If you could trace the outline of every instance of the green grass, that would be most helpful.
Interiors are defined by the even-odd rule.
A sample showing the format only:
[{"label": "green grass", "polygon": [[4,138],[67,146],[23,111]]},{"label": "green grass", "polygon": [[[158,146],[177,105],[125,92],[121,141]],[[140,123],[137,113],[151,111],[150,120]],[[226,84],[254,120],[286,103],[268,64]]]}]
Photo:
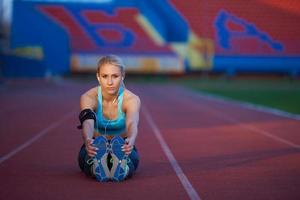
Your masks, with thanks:
[{"label": "green grass", "polygon": [[188,77],[181,78],[159,77],[152,78],[149,77],[145,78],[144,77],[142,82],[147,83],[163,84],[170,83],[182,85],[197,91],[205,92],[230,98],[237,100],[275,108],[292,113],[300,114],[300,80],[291,80],[283,78],[270,78],[266,79],[261,78],[255,79],[254,78],[242,79],[241,78],[237,79],[212,78]]},{"label": "green grass", "polygon": [[264,80],[257,80],[250,79],[246,80],[206,80],[190,81],[182,82],[182,84],[197,91],[200,91],[218,95],[242,101],[249,102],[270,107],[275,108],[286,111],[292,113],[300,114],[300,83],[293,81],[280,79]]}]

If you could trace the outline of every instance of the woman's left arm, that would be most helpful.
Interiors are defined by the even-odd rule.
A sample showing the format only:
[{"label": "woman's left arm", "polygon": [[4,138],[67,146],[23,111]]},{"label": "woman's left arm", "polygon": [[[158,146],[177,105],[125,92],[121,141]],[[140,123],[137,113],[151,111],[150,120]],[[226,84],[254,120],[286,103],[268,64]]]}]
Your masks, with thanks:
[{"label": "woman's left arm", "polygon": [[135,95],[132,95],[134,96],[129,97],[126,107],[126,123],[127,137],[126,142],[128,143],[124,145],[123,148],[126,154],[130,154],[133,148],[138,132],[139,115],[141,103],[139,97]]}]

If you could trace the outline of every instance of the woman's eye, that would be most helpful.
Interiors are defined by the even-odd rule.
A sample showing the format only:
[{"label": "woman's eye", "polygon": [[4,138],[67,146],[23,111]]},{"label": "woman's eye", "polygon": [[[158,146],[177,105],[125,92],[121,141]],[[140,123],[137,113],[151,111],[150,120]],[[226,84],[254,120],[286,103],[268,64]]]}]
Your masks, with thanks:
[{"label": "woman's eye", "polygon": [[107,75],[102,75],[102,78],[107,78]]}]

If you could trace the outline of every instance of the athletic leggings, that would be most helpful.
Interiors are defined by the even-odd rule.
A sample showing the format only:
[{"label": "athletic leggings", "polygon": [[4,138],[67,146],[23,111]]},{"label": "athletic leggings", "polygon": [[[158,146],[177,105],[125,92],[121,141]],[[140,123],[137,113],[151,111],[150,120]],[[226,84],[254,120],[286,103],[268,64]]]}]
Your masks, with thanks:
[{"label": "athletic leggings", "polygon": [[[81,148],[78,155],[78,163],[80,168],[87,176],[95,178],[95,177],[92,171],[92,163],[90,164],[87,162],[90,158],[87,153],[84,143],[81,147]],[[127,177],[125,178],[127,179],[133,176],[134,172],[137,170],[139,162],[139,155],[137,150],[135,146],[134,147],[131,153],[128,158],[129,158],[129,162],[127,163],[129,168],[129,172]],[[112,157],[111,156],[109,153],[107,159],[108,168],[111,169],[112,165],[110,161]]]}]

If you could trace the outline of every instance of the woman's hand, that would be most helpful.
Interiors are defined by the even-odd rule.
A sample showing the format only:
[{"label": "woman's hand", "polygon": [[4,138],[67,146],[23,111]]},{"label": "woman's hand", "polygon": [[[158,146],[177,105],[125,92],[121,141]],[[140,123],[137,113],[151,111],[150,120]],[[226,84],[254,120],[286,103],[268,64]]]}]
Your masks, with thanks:
[{"label": "woman's hand", "polygon": [[85,142],[85,146],[87,153],[90,157],[94,157],[97,153],[98,148],[97,148],[93,146],[93,141],[95,140],[88,138]]},{"label": "woman's hand", "polygon": [[126,155],[128,155],[132,152],[134,144],[134,143],[130,138],[126,138],[128,139],[125,139],[125,145],[122,146],[122,151],[124,151]]}]

